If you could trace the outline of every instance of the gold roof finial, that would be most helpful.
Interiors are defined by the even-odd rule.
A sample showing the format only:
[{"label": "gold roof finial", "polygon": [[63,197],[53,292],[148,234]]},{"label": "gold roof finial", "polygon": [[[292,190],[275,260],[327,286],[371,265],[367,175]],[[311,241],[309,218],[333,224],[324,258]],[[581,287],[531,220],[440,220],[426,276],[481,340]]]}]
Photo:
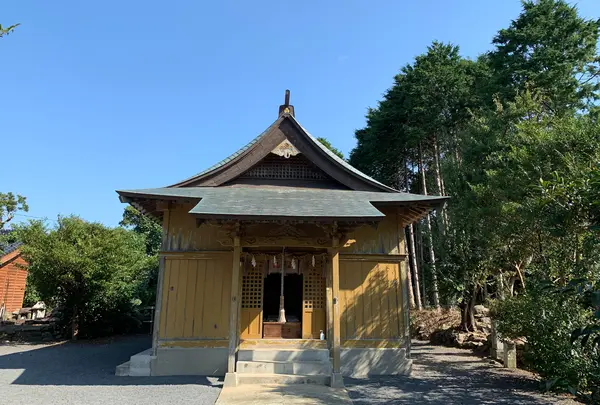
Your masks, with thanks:
[{"label": "gold roof finial", "polygon": [[289,104],[290,98],[290,90],[286,90],[285,93],[285,99],[284,104],[279,107],[279,117],[283,114],[288,114],[294,116],[294,108],[293,106]]}]

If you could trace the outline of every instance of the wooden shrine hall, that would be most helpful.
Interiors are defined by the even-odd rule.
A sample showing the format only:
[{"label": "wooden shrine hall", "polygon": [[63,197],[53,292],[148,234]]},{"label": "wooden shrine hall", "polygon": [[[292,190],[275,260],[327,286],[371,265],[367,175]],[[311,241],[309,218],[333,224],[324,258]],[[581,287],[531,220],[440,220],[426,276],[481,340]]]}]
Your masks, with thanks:
[{"label": "wooden shrine hall", "polygon": [[288,92],[276,120],[261,134],[232,155],[204,171],[167,187],[117,191],[121,200],[162,223],[163,233],[152,348],[133,357],[116,372],[125,375],[226,375],[226,384],[244,384],[266,377],[271,381],[327,383],[337,387],[343,384],[342,376],[408,374],[411,367],[404,228],[445,202],[446,197],[418,195],[400,192],[365,175],[334,154],[306,131],[296,120]]}]

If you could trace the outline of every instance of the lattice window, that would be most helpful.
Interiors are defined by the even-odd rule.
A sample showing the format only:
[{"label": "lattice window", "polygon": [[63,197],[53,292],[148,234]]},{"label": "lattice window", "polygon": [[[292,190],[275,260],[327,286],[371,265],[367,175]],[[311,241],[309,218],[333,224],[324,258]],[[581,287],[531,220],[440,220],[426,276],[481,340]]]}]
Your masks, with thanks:
[{"label": "lattice window", "polygon": [[304,273],[304,300],[303,304],[305,309],[323,309],[325,302],[325,280],[323,277],[322,271],[318,267],[316,268]]},{"label": "lattice window", "polygon": [[257,268],[249,271],[243,275],[242,284],[242,295],[241,308],[262,308],[263,282],[264,277],[262,272]]},{"label": "lattice window", "polygon": [[307,159],[301,155],[293,156],[286,158],[271,154],[264,159],[259,163],[242,174],[240,178],[280,179],[289,180],[329,180],[328,176]]}]

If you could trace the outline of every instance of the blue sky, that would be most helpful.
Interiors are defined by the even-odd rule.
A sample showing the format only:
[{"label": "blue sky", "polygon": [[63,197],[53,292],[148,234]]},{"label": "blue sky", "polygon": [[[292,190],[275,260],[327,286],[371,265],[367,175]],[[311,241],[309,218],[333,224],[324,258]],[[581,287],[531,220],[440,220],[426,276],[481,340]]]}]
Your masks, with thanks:
[{"label": "blue sky", "polygon": [[[435,40],[459,44],[463,55],[473,57],[489,49],[492,36],[520,13],[519,0],[407,1],[210,1],[54,1],[1,0],[0,24],[22,23],[14,33],[0,40],[1,77],[0,144],[2,149],[1,192],[11,191],[28,196],[31,216],[55,219],[57,215],[77,214],[86,219],[116,225],[124,209],[114,190],[165,186],[192,175],[232,153],[260,133],[275,119],[285,91],[289,87],[297,118],[314,136],[324,136],[346,154],[355,146],[354,130],[363,127],[366,108],[373,106],[391,84],[394,74]],[[600,1],[579,0],[580,14],[592,18],[600,17]]]}]

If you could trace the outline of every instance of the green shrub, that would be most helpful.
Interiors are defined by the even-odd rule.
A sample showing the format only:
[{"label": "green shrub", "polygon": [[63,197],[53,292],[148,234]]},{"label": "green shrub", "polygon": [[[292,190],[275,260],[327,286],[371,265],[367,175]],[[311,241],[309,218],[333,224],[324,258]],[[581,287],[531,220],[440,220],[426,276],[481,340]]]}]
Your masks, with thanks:
[{"label": "green shrub", "polygon": [[582,392],[590,391],[600,384],[600,368],[598,348],[591,345],[582,346],[580,341],[571,342],[572,331],[589,324],[593,315],[591,310],[580,305],[580,301],[573,295],[541,290],[537,290],[520,297],[516,297],[494,303],[492,313],[498,323],[498,331],[502,337],[511,338],[525,337],[527,341],[524,353],[524,360],[529,368],[537,372],[547,383],[547,387]]}]

